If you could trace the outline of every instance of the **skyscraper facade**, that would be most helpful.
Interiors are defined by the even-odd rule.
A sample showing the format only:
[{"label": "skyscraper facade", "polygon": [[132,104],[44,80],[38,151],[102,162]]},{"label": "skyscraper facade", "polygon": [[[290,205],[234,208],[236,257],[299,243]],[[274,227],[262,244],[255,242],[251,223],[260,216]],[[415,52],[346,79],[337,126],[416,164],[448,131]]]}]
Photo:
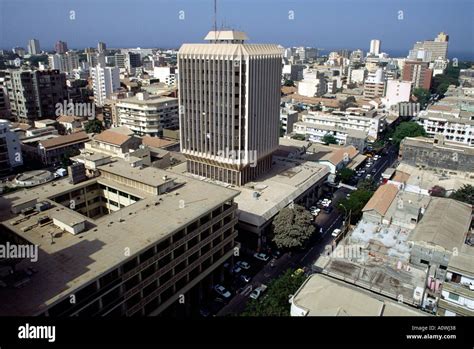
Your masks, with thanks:
[{"label": "skyscraper facade", "polygon": [[210,42],[206,44],[184,44],[180,49],[178,55],[181,151],[187,158],[187,170],[191,173],[234,185],[242,185],[268,170],[272,164],[272,154],[277,149],[279,136],[280,92],[282,49],[276,45],[266,44],[246,44],[247,37],[245,33],[236,31],[211,31],[204,39]]},{"label": "skyscraper facade", "polygon": [[62,41],[57,41],[55,45],[55,52],[59,54],[63,54],[67,52],[68,50],[67,43]]},{"label": "skyscraper facade", "polygon": [[41,52],[40,47],[39,40],[37,39],[30,39],[28,43],[28,51],[30,55],[36,55],[40,53]]},{"label": "skyscraper facade", "polygon": [[118,68],[114,67],[104,67],[100,64],[90,69],[90,70],[93,83],[94,101],[97,106],[103,106],[106,100],[113,92],[117,91],[120,87],[120,73]]}]

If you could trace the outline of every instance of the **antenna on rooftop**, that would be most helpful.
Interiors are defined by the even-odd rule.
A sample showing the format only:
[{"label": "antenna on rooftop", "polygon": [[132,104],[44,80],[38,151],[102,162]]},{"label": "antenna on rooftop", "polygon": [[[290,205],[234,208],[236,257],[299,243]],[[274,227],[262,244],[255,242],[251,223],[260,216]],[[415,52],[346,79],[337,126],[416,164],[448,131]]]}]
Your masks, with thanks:
[{"label": "antenna on rooftop", "polygon": [[216,34],[217,32],[217,0],[214,0],[214,30]]}]

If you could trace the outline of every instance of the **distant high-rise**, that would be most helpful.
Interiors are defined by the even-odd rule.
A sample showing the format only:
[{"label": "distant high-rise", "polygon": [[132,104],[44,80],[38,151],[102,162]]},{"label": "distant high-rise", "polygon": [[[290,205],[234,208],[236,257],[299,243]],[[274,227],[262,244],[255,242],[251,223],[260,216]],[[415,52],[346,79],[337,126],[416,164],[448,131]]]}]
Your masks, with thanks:
[{"label": "distant high-rise", "polygon": [[5,79],[7,90],[10,101],[11,114],[17,121],[26,123],[33,124],[35,120],[55,117],[56,107],[56,103],[62,103],[67,97],[66,76],[58,70],[38,70],[34,71],[28,70],[10,69],[6,71]]},{"label": "distant high-rise", "polygon": [[58,54],[60,53],[53,54],[48,56],[49,67],[52,69],[57,69],[63,72],[68,73],[72,73],[74,69],[79,69],[79,57],[76,51],[69,51],[64,54]]},{"label": "distant high-rise", "polygon": [[93,85],[94,101],[97,106],[103,106],[106,100],[113,92],[117,91],[120,87],[120,72],[118,68],[114,67],[105,67],[99,64],[94,67],[90,69]]},{"label": "distant high-rise", "polygon": [[41,53],[39,41],[38,39],[30,39],[28,43],[28,51],[30,55],[36,55]]},{"label": "distant high-rise", "polygon": [[242,185],[268,170],[272,165],[272,154],[278,148],[279,131],[281,66],[283,50],[276,45],[266,44],[246,44],[247,37],[245,33],[236,31],[211,31],[206,37],[208,44],[183,44],[178,53],[180,121],[181,152],[187,157],[187,170],[192,173],[216,180],[237,185]]},{"label": "distant high-rise", "polygon": [[406,61],[403,68],[402,79],[404,81],[411,81],[414,88],[419,88],[430,89],[432,77],[432,71],[429,67],[429,63],[420,61]]},{"label": "distant high-rise", "polygon": [[437,59],[447,59],[448,46],[449,36],[442,31],[434,40],[428,40],[420,42],[415,43],[412,50],[410,50],[408,58],[411,60],[415,60],[420,59],[425,62],[433,62]]},{"label": "distant high-rise", "polygon": [[377,56],[380,54],[381,42],[380,40],[373,39],[375,40],[371,40],[370,45],[370,54],[376,56]]},{"label": "distant high-rise", "polygon": [[98,46],[98,52],[101,53],[105,52],[106,50],[106,44],[103,42],[99,42],[97,48]]},{"label": "distant high-rise", "polygon": [[68,50],[67,43],[62,41],[57,41],[55,45],[55,52],[59,54],[62,54],[67,52]]}]

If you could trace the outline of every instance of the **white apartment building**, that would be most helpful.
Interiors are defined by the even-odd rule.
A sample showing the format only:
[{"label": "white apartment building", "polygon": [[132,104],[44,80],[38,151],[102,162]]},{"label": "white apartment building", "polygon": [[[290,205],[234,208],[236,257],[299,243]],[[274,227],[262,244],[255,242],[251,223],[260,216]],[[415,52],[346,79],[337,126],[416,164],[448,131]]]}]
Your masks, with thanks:
[{"label": "white apartment building", "polygon": [[365,81],[367,74],[367,72],[365,68],[360,68],[362,69],[350,69],[350,74],[347,74],[351,77],[350,78],[349,82],[356,83],[362,83]]},{"label": "white apartment building", "polygon": [[396,105],[401,102],[408,102],[410,99],[412,88],[412,83],[408,81],[387,80],[386,92],[385,96],[382,100],[386,108],[390,108],[394,105]]},{"label": "white apartment building", "polygon": [[242,185],[268,170],[272,165],[272,154],[277,150],[279,138],[280,90],[283,51],[278,45],[268,44],[248,44],[244,42],[248,39],[245,33],[237,31],[211,31],[206,37],[208,44],[183,44],[178,53],[181,152],[187,157],[187,170],[195,174],[235,185]]},{"label": "white apartment building", "polygon": [[120,72],[119,68],[113,67],[104,67],[99,64],[94,67],[90,69],[93,85],[94,97],[94,101],[97,106],[103,106],[106,100],[112,93],[117,91],[120,87]]},{"label": "white apartment building", "polygon": [[159,81],[168,85],[168,86],[175,85],[176,85],[177,79],[177,69],[174,67],[154,67],[153,70],[153,77],[159,79]]},{"label": "white apartment building", "polygon": [[446,140],[461,143],[470,146],[474,146],[474,112],[471,112],[463,110],[455,110],[447,111],[430,109],[428,110],[420,111],[418,114],[418,122],[425,130],[430,137],[433,137],[439,134],[444,136]]},{"label": "white apartment building", "polygon": [[280,115],[280,120],[282,129],[284,130],[286,135],[291,134],[293,131],[294,124],[298,121],[298,117],[299,113],[295,110],[294,110],[287,108],[281,108]]},{"label": "white apartment building", "polygon": [[332,134],[337,140],[339,144],[345,144],[347,135],[354,131],[358,133],[363,133],[372,140],[376,140],[378,136],[386,127],[386,117],[382,115],[376,115],[375,109],[367,112],[358,111],[357,108],[349,108],[345,111],[335,111],[330,114],[319,112],[308,112],[308,114],[302,116],[302,122],[295,123],[293,129],[295,133],[303,135],[311,141],[320,142],[323,137],[328,133]]},{"label": "white apartment building", "polygon": [[164,129],[176,129],[179,127],[178,108],[178,99],[169,97],[155,96],[150,95],[146,92],[140,92],[136,96],[118,100],[116,104],[119,125],[127,127],[136,134],[142,136],[146,135],[151,136],[161,136]]},{"label": "white apartment building", "polygon": [[59,72],[64,72],[70,74],[74,72],[72,71],[79,68],[79,57],[76,51],[69,51],[61,55],[59,53],[48,55],[48,61],[50,69],[57,69],[61,71]]},{"label": "white apartment building", "polygon": [[10,125],[9,121],[0,118],[0,175],[6,174],[13,168],[19,166],[23,164],[23,160],[21,146],[18,136],[16,133],[10,130]]}]

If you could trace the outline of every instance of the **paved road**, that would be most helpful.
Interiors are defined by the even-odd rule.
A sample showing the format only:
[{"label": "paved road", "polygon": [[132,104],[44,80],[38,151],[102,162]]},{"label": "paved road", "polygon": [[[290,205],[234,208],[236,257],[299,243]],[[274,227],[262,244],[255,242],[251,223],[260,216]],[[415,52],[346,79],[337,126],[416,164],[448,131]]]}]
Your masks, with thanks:
[{"label": "paved road", "polygon": [[[255,275],[247,287],[243,290],[243,294],[236,294],[229,303],[218,312],[217,316],[223,316],[241,313],[244,309],[249,299],[248,295],[250,294],[251,290],[257,287],[261,284],[267,284],[272,280],[279,276],[289,268],[295,269],[305,267],[310,267],[315,261],[325,250],[327,245],[331,244],[333,240],[331,233],[334,229],[342,226],[343,217],[335,208],[329,214],[325,213],[320,213],[316,219],[317,225],[322,228],[323,233],[315,233],[316,237],[312,243],[310,248],[304,251],[290,254],[286,253],[276,260],[273,267],[269,263],[264,266],[262,270]],[[346,188],[340,188],[333,194],[333,202],[335,202],[340,198],[344,196],[351,191]]]}]

